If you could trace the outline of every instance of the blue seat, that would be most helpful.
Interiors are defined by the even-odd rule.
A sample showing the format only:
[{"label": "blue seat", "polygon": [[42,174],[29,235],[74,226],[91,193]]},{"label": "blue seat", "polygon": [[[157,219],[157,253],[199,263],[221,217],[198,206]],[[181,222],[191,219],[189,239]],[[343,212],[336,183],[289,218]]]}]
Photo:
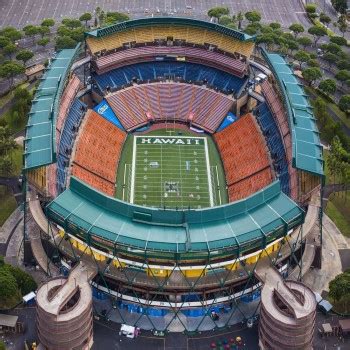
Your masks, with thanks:
[{"label": "blue seat", "polygon": [[85,113],[87,106],[82,102],[78,99],[75,99],[72,104],[70,108],[62,129],[57,155],[57,190],[59,194],[65,189],[66,183],[66,169],[69,163],[70,154],[76,137],[76,133],[80,125],[82,119]]},{"label": "blue seat", "polygon": [[282,191],[288,195],[290,194],[289,176],[287,159],[281,135],[278,128],[274,118],[267,104],[263,103],[256,108],[255,112],[256,118],[265,137],[271,156],[273,160],[274,166],[277,176],[280,179]]}]

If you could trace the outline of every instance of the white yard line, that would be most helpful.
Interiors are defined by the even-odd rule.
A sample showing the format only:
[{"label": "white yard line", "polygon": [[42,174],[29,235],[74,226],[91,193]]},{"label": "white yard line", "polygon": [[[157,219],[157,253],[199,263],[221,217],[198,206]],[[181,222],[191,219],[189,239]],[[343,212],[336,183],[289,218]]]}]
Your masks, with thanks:
[{"label": "white yard line", "polygon": [[221,194],[219,183],[219,179],[217,165],[215,166],[216,172],[217,181],[219,196],[219,203],[220,201],[219,205],[223,204],[222,203]]},{"label": "white yard line", "polygon": [[208,185],[209,194],[210,200],[210,206],[213,207],[214,205],[212,189],[212,185],[210,173],[210,167],[208,151],[207,138],[204,138],[205,149],[205,153],[207,169]]},{"label": "white yard line", "polygon": [[130,198],[130,203],[133,203],[134,201],[134,189],[135,183],[134,185],[135,180],[135,176],[136,160],[136,140],[138,137],[139,136],[134,136],[133,145],[133,155],[132,168],[131,181]]},{"label": "white yard line", "polygon": [[123,196],[123,201],[125,201],[125,196],[124,198],[125,190],[126,182],[125,184],[126,174],[126,162],[124,165],[124,172],[123,187],[123,193],[122,198]]}]

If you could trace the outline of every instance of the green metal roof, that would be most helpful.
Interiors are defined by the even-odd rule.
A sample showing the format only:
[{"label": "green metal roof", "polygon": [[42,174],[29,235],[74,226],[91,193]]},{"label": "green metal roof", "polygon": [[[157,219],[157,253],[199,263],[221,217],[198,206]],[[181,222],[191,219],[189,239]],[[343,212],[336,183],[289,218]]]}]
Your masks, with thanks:
[{"label": "green metal roof", "polygon": [[143,18],[131,20],[119,23],[103,28],[94,30],[86,33],[86,36],[97,37],[101,37],[109,35],[118,32],[142,26],[166,25],[167,26],[174,25],[193,26],[202,28],[212,30],[225,35],[233,37],[238,40],[243,41],[250,41],[255,39],[255,36],[251,36],[240,31],[223,26],[219,24],[195,19],[179,17],[154,17],[150,18]]},{"label": "green metal roof", "polygon": [[302,86],[288,64],[280,54],[272,54],[268,53],[264,50],[262,50],[263,55],[273,72],[278,82],[284,97],[284,101],[287,108],[289,123],[292,134],[292,146],[293,166],[298,169],[306,171],[318,176],[324,176],[324,170],[323,149],[320,142],[319,134],[315,118],[307,97]]},{"label": "green metal roof", "polygon": [[66,190],[46,207],[47,215],[56,223],[67,228],[72,233],[79,233],[83,232],[98,236],[116,244],[140,249],[173,252],[183,252],[210,251],[223,248],[236,249],[242,251],[251,249],[252,245],[262,247],[268,242],[287,233],[289,229],[301,224],[305,213],[287,196],[280,189],[280,183],[277,181],[246,199],[222,206],[200,210],[179,211],[154,209],[133,205],[102,194],[72,176],[69,190]]},{"label": "green metal roof", "polygon": [[24,142],[24,169],[27,170],[50,164],[56,161],[56,143],[55,138],[56,120],[60,99],[70,67],[77,55],[80,44],[74,49],[68,49],[60,51],[54,59],[42,78],[33,100],[31,109],[29,113],[26,131],[26,136]]}]

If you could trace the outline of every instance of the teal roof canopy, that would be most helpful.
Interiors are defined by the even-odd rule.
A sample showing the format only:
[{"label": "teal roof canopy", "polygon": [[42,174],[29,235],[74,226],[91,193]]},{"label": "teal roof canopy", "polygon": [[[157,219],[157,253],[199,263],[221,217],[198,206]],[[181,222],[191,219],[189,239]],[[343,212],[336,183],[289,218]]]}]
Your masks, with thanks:
[{"label": "teal roof canopy", "polygon": [[178,211],[149,208],[133,205],[105,195],[95,190],[72,176],[70,187],[49,204],[46,208],[47,215],[56,223],[67,228],[72,233],[85,233],[97,236],[114,244],[145,250],[163,251],[177,253],[207,251],[224,248],[236,249],[242,251],[251,249],[253,243],[257,247],[263,247],[266,243],[284,235],[292,228],[303,223],[304,213],[302,209],[281,191],[279,180],[245,199],[218,207],[196,210]]},{"label": "teal roof canopy", "polygon": [[29,114],[24,143],[24,170],[28,170],[50,164],[56,161],[56,142],[55,138],[56,120],[59,107],[60,98],[71,66],[79,50],[80,45],[79,43],[75,49],[68,49],[60,51],[52,61],[41,80],[40,84],[36,91]]},{"label": "teal roof canopy", "polygon": [[297,78],[288,64],[281,55],[268,53],[264,50],[262,50],[263,55],[270,67],[279,84],[282,93],[284,97],[284,102],[287,109],[289,124],[292,136],[292,146],[293,166],[298,169],[311,173],[318,176],[324,176],[324,170],[323,149],[320,141],[319,134],[312,108],[309,103],[308,98],[304,91],[303,87],[299,82]]},{"label": "teal roof canopy", "polygon": [[243,41],[250,41],[255,40],[255,36],[251,36],[240,31],[223,26],[219,24],[195,19],[182,17],[152,17],[150,18],[143,18],[131,20],[119,23],[99,29],[94,30],[86,33],[86,36],[96,37],[97,38],[109,35],[118,32],[142,26],[165,25],[169,26],[172,25],[179,25],[199,27],[205,29],[212,30],[225,35],[230,36],[238,40]]}]

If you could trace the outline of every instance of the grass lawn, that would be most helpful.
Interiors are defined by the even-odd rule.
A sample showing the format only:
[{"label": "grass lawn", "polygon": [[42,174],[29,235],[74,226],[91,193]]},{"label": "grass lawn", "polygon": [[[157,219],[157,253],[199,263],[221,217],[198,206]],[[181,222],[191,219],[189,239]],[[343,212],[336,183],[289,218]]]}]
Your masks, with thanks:
[{"label": "grass lawn", "polygon": [[[11,100],[14,96],[14,92],[17,87],[16,87],[12,87],[14,88],[5,95],[1,97],[0,98],[0,107],[4,106],[5,104]],[[29,85],[29,83],[24,83],[18,86],[18,87],[25,88],[27,88]]]},{"label": "grass lawn", "polygon": [[[134,134],[129,135],[124,145],[118,168],[117,177],[116,198],[142,205],[160,207],[177,208],[197,208],[228,203],[228,198],[225,183],[225,178],[220,156],[212,139],[206,135],[195,134],[189,131],[181,129],[172,130],[158,129],[143,135]],[[133,148],[136,143],[135,154],[133,158]],[[142,139],[151,140],[142,143]],[[156,139],[161,141],[154,143]]]},{"label": "grass lawn", "polygon": [[[22,168],[22,160],[23,148],[19,146],[17,146],[17,148],[12,152],[13,166],[14,166],[13,173],[8,176],[19,176],[21,172]],[[0,176],[7,176],[7,174],[2,174],[0,171]]]},{"label": "grass lawn", "polygon": [[[329,101],[322,96],[317,90],[307,86],[304,87],[305,90],[308,94],[309,95],[315,94],[325,102],[327,106],[327,108],[330,108],[341,120],[343,124],[350,128],[350,118],[348,118],[344,112],[340,110],[338,106],[334,103],[329,102]],[[309,92],[311,91],[312,93]]]},{"label": "grass lawn", "polygon": [[329,199],[326,210],[326,213],[334,222],[343,235],[350,237],[350,192],[347,192],[345,197],[344,193],[332,194]]},{"label": "grass lawn", "polygon": [[10,215],[16,208],[17,206],[16,201],[10,190],[9,190],[4,186],[0,186],[0,226],[2,226],[6,220]]}]

